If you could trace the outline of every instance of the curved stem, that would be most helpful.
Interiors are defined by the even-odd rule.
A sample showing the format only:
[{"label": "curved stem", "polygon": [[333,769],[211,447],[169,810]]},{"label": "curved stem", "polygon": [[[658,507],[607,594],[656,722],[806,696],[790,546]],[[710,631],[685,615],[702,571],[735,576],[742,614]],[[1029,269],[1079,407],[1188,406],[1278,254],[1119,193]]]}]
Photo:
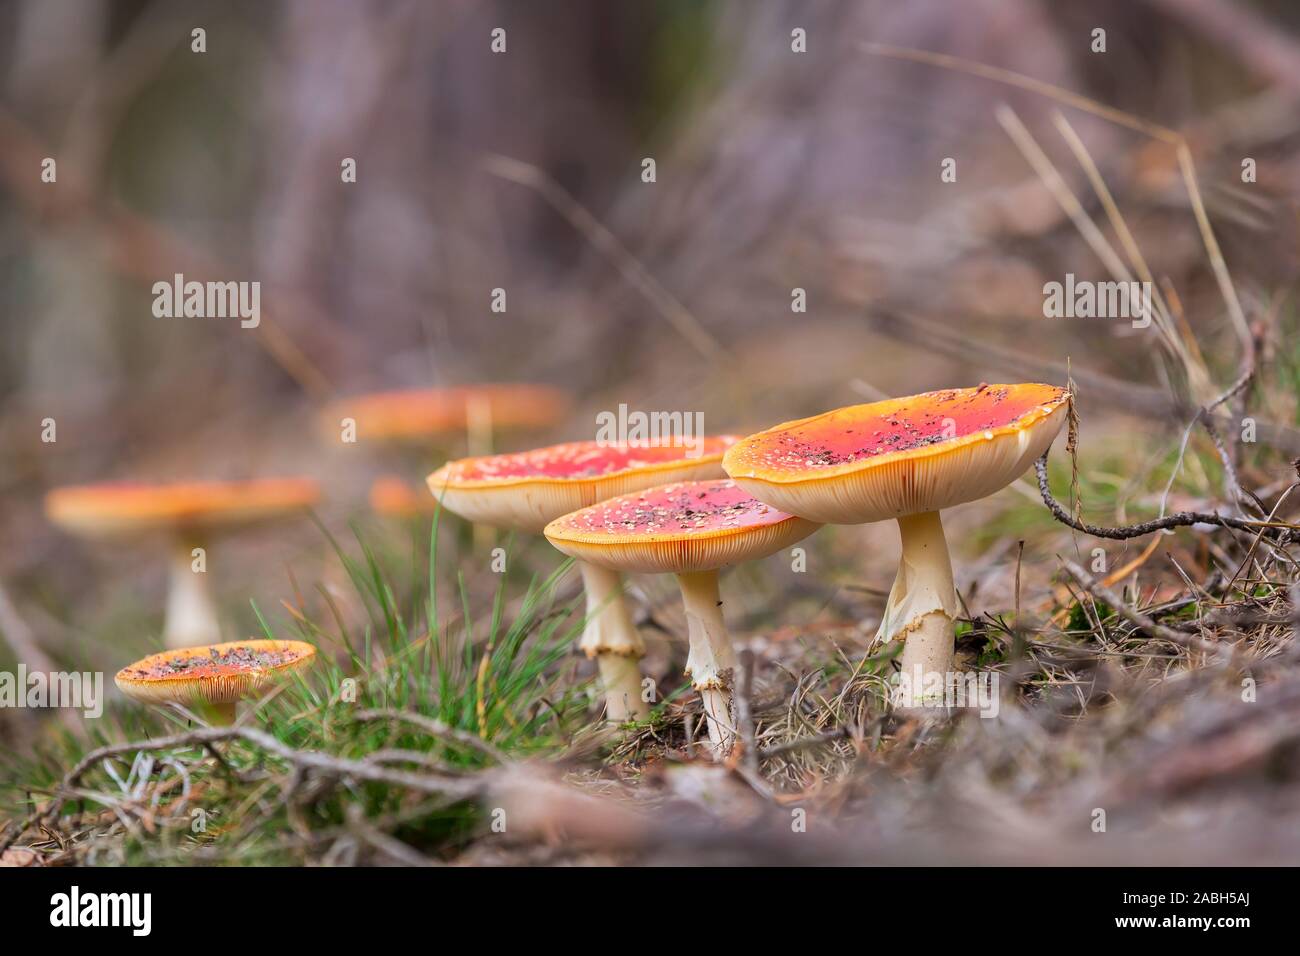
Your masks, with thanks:
[{"label": "curved stem", "polygon": [[934,691],[938,690],[938,703],[942,702],[944,680],[951,669],[954,649],[953,623],[958,608],[949,552],[938,511],[898,518],[902,550],[898,573],[892,587],[878,635],[882,640],[902,640],[904,644],[900,660],[901,673],[895,702],[903,706],[922,706],[936,702]]},{"label": "curved stem", "polygon": [[677,574],[684,602],[690,643],[686,672],[702,700],[714,757],[721,758],[730,752],[736,736],[731,690],[736,667],[736,658],[722,614],[718,586],[718,571],[711,571]]},{"label": "curved stem", "polygon": [[606,702],[606,717],[616,722],[645,717],[649,712],[649,704],[643,699],[639,661],[645,652],[644,644],[636,629],[625,601],[621,577],[617,572],[580,561],[577,564],[583,579],[586,598],[586,625],[579,645],[588,657],[596,659]]},{"label": "curved stem", "polygon": [[211,594],[206,568],[201,572],[193,570],[192,541],[178,539],[173,545],[171,561],[169,590],[165,615],[163,637],[165,647],[174,649],[216,643],[222,640],[217,609]]}]

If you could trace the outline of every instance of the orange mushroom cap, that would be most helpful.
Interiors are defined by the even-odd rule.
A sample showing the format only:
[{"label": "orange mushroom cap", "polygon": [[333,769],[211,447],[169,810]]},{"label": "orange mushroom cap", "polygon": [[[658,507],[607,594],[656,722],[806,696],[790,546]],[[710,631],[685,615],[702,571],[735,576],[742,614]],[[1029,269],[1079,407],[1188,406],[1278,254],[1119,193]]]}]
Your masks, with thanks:
[{"label": "orange mushroom cap", "polygon": [[436,501],[421,489],[413,487],[401,478],[389,475],[376,478],[370,487],[369,500],[372,510],[381,515],[406,518],[429,514],[436,509]]},{"label": "orange mushroom cap", "polygon": [[696,450],[683,443],[643,445],[589,441],[567,443],[520,453],[471,458],[449,462],[427,478],[429,489],[448,509],[471,521],[535,533],[559,516],[611,497],[669,482],[723,477],[721,463],[724,452],[738,439],[734,436],[704,437]]},{"label": "orange mushroom cap", "polygon": [[227,704],[258,695],[268,685],[309,667],[316,654],[315,646],[301,641],[249,640],[165,651],[148,656],[120,670],[115,676],[115,683],[127,696],[146,703]]},{"label": "orange mushroom cap", "polygon": [[254,523],[305,510],[319,502],[320,490],[316,480],[301,478],[279,478],[238,481],[199,481],[155,484],[127,482],[53,488],[45,497],[45,512],[51,521],[72,532],[91,535],[135,531],[211,528]]},{"label": "orange mushroom cap", "polygon": [[717,569],[724,566],[770,555],[806,537],[820,526],[812,522],[789,515],[758,501],[729,479],[675,483],[620,496],[557,518],[545,527],[546,536],[558,550],[582,560],[619,571],[658,573],[684,573]]},{"label": "orange mushroom cap", "polygon": [[844,408],[786,423],[745,438],[729,449],[722,464],[728,475],[758,497],[776,507],[818,522],[844,524],[867,522],[938,510],[987,496],[1009,484],[1048,448],[1066,419],[1070,398],[1067,389],[1032,383],[943,390]]},{"label": "orange mushroom cap", "polygon": [[462,387],[398,390],[358,395],[333,402],[326,408],[325,419],[328,429],[334,431],[342,418],[349,417],[356,421],[359,436],[391,441],[410,440],[466,430],[476,407],[484,410],[494,428],[548,428],[562,420],[572,406],[568,393],[555,387],[536,384],[482,384]]}]

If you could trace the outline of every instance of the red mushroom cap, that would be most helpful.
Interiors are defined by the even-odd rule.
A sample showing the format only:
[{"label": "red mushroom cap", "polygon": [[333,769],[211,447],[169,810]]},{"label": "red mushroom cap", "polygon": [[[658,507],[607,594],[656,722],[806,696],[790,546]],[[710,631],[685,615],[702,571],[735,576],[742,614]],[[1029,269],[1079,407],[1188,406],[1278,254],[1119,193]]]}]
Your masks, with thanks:
[{"label": "red mushroom cap", "polygon": [[937,510],[990,495],[1018,477],[1049,446],[1066,419],[1070,397],[1067,390],[1040,384],[1014,384],[943,390],[838,409],[810,418],[785,423],[741,440],[726,453],[723,465],[728,474],[757,497],[791,513],[826,523],[860,523]]},{"label": "red mushroom cap", "polygon": [[365,438],[394,441],[412,440],[465,430],[476,410],[480,408],[495,429],[552,427],[567,414],[571,403],[568,393],[552,386],[517,383],[500,384],[487,383],[471,386],[398,390],[358,395],[330,403],[324,417],[324,424],[333,434],[342,418],[349,417],[356,421],[359,435]]},{"label": "red mushroom cap", "polygon": [[402,478],[390,474],[375,479],[370,486],[369,501],[372,510],[378,514],[390,517],[409,518],[433,513],[436,509],[436,501],[429,496],[424,489],[410,484]]},{"label": "red mushroom cap", "polygon": [[730,479],[674,483],[620,496],[557,518],[545,527],[545,535],[559,550],[582,560],[620,571],[663,573],[682,573],[716,569],[723,566],[770,555],[798,541],[815,531],[819,525],[781,512],[757,500]]},{"label": "red mushroom cap", "polygon": [[431,493],[452,511],[471,521],[536,533],[556,517],[616,495],[675,481],[722,477],[721,457],[736,440],[734,436],[705,437],[696,449],[682,443],[641,446],[590,441],[567,443],[525,452],[464,459],[448,463],[427,478]]},{"label": "red mushroom cap", "polygon": [[128,696],[147,703],[224,704],[255,696],[267,685],[309,667],[316,653],[315,646],[299,641],[250,640],[164,651],[144,658],[120,670],[115,677],[115,683]]},{"label": "red mushroom cap", "polygon": [[72,532],[92,535],[136,531],[201,529],[253,523],[307,510],[318,502],[321,493],[317,481],[303,478],[277,478],[239,481],[197,481],[153,484],[134,482],[108,483],[52,489],[45,497],[45,511],[51,521]]}]

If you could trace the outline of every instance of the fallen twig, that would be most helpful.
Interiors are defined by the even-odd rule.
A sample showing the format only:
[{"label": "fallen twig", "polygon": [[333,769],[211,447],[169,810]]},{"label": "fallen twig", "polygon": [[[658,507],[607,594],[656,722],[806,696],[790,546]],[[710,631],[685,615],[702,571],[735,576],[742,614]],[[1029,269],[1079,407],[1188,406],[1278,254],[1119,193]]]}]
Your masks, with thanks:
[{"label": "fallen twig", "polygon": [[238,726],[225,727],[209,727],[147,741],[135,741],[101,747],[85,755],[63,778],[56,790],[56,796],[47,807],[35,810],[0,842],[0,854],[7,850],[19,836],[34,824],[43,824],[55,818],[78,786],[80,779],[97,764],[112,757],[142,752],[153,752],[188,746],[207,746],[218,741],[242,739],[284,760],[299,769],[311,769],[321,776],[383,783],[423,793],[471,799],[482,794],[487,786],[486,774],[454,778],[390,769],[371,763],[341,758],[318,752],[295,750],[264,731]]},{"label": "fallen twig", "polygon": [[1187,527],[1199,524],[1207,524],[1255,533],[1274,531],[1287,534],[1295,527],[1289,523],[1235,518],[1212,513],[1184,511],[1128,526],[1112,527],[1093,525],[1073,518],[1052,495],[1049,487],[1046,467],[1049,451],[1034,462],[1041,497],[1053,515],[1060,522],[1081,532],[1097,537],[1120,540],[1130,539],[1177,527]]},{"label": "fallen twig", "polygon": [[372,709],[360,711],[353,715],[355,720],[362,722],[384,720],[396,720],[417,727],[436,738],[478,751],[499,763],[509,762],[508,756],[494,745],[474,734],[451,727],[439,720],[408,711]]},{"label": "fallen twig", "polygon": [[1194,635],[1185,633],[1160,624],[1130,607],[1121,596],[1103,584],[1077,564],[1064,557],[1059,557],[1061,563],[1075,580],[1094,597],[1102,600],[1123,618],[1152,637],[1171,642],[1183,647],[1212,655],[1226,662],[1231,660],[1231,652],[1225,652],[1221,646]]},{"label": "fallen twig", "polygon": [[767,759],[797,750],[846,739],[852,739],[853,733],[851,726],[844,725],[822,733],[789,740],[763,749],[759,755],[762,759]]}]

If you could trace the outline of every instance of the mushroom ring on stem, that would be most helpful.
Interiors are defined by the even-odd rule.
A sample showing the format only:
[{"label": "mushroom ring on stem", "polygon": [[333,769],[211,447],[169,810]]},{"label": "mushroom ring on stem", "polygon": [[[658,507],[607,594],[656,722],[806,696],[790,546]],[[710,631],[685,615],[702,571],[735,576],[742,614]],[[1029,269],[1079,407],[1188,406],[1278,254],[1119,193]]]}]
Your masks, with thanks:
[{"label": "mushroom ring on stem", "polygon": [[736,733],[731,690],[737,660],[722,616],[717,573],[721,567],[771,555],[810,535],[819,525],[787,514],[759,502],[729,480],[680,482],[618,497],[555,519],[545,529],[546,536],[558,549],[586,563],[616,572],[675,573],[683,596],[690,640],[687,673],[703,702],[710,740],[716,757],[729,753]]},{"label": "mushroom ring on stem", "polygon": [[65,530],[86,537],[115,537],[133,534],[162,534],[171,545],[171,575],[163,630],[164,645],[170,648],[216,643],[221,637],[219,618],[208,581],[207,568],[195,569],[193,551],[219,532],[304,513],[320,500],[319,485],[312,479],[280,478],[240,481],[199,481],[158,484],[114,483],[57,488],[46,494],[45,511],[51,521]]},{"label": "mushroom ring on stem", "polygon": [[[428,487],[447,509],[474,523],[536,534],[560,516],[613,496],[675,481],[722,477],[721,455],[736,440],[734,436],[704,437],[696,447],[681,443],[642,446],[589,441],[568,443],[520,453],[470,458],[450,462],[428,477]],[[626,605],[619,574],[581,560],[578,564],[586,596],[586,625],[579,647],[597,663],[606,701],[606,717],[615,722],[647,716],[649,708],[642,691],[639,661],[646,651]]]},{"label": "mushroom ring on stem", "polygon": [[954,648],[953,624],[958,608],[949,553],[940,518],[940,510],[991,495],[1021,476],[1050,445],[1066,420],[1070,399],[1068,390],[1044,384],[981,385],[974,388],[949,389],[843,408],[777,426],[739,441],[724,457],[724,469],[745,490],[774,507],[814,521],[841,525],[897,519],[902,545],[901,561],[876,638],[903,641],[898,703],[919,706],[937,705],[951,668]]},{"label": "mushroom ring on stem", "polygon": [[137,701],[158,705],[180,704],[217,725],[227,725],[234,722],[236,705],[239,700],[257,697],[272,684],[286,679],[310,666],[316,654],[316,647],[301,641],[251,640],[159,652],[124,668],[115,675],[115,683],[124,694]]}]

